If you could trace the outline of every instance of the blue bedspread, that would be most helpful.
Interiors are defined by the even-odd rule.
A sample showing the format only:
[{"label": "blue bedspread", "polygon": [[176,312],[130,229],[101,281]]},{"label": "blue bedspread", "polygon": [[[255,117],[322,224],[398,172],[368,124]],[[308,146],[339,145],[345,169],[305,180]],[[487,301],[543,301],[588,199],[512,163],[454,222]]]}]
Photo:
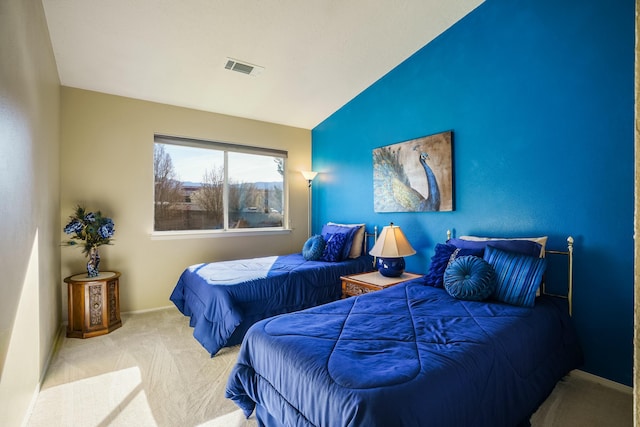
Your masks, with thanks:
[{"label": "blue bedspread", "polygon": [[276,256],[201,264],[190,266],[181,275],[171,295],[170,299],[185,316],[190,316],[190,324],[194,329],[194,337],[213,355],[223,347],[240,343],[247,329],[257,321],[275,315],[300,310],[336,300],[341,297],[341,285],[340,276],[371,270],[371,257],[365,256],[334,263],[318,261],[306,261],[300,253],[281,256]]},{"label": "blue bedspread", "polygon": [[539,297],[534,308],[517,307],[495,302],[473,302],[454,299],[443,290],[427,286],[419,279],[388,289],[261,321],[249,330],[241,348],[237,363],[228,380],[226,396],[236,402],[248,416],[255,410],[260,424],[271,426],[436,426],[513,427],[527,421],[561,378],[581,363],[582,357],[567,310],[566,301],[550,297]]}]

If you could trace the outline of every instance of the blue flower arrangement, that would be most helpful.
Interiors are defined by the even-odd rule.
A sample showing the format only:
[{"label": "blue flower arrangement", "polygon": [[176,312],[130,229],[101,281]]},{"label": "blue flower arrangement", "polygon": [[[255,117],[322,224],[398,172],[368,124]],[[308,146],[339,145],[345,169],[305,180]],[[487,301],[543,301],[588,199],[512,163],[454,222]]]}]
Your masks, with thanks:
[{"label": "blue flower arrangement", "polygon": [[100,211],[92,212],[87,212],[84,207],[78,206],[73,215],[70,216],[70,221],[64,228],[65,234],[73,235],[70,240],[63,242],[68,246],[75,246],[80,244],[75,240],[82,240],[83,252],[88,256],[93,248],[96,248],[101,245],[110,244],[113,236],[115,232],[113,220],[102,215]]}]

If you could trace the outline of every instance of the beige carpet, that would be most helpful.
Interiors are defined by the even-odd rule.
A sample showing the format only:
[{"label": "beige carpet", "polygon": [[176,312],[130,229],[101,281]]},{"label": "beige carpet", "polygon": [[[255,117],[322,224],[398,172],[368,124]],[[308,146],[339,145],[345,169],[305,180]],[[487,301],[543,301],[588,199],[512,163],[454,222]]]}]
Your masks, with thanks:
[{"label": "beige carpet", "polygon": [[[194,338],[187,319],[174,308],[123,316],[123,326],[110,334],[85,340],[65,338],[54,356],[27,426],[34,427],[174,426],[187,427],[244,427],[257,425],[254,416],[247,420],[236,406],[223,397],[227,376],[237,357],[238,347],[224,349],[212,359]],[[578,377],[571,376],[561,382],[532,419],[533,427],[601,427],[621,427],[632,426],[632,395]]]}]

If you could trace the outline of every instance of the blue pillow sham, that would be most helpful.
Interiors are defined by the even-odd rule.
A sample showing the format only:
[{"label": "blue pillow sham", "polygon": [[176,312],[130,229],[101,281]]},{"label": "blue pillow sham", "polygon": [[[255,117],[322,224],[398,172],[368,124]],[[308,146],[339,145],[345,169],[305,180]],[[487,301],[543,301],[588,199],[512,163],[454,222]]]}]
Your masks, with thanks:
[{"label": "blue pillow sham", "polygon": [[534,256],[505,251],[490,245],[486,249],[484,255],[484,260],[488,262],[493,268],[496,274],[496,288],[493,294],[494,299],[510,304],[528,307],[533,307],[535,302],[536,292],[541,283],[547,264],[546,258],[541,258]]},{"label": "blue pillow sham", "polygon": [[537,257],[541,256],[542,247],[539,243],[529,240],[512,239],[479,241],[471,240],[466,240],[455,238],[447,240],[447,243],[453,245],[458,248],[465,249],[474,249],[484,251],[486,247],[490,246],[496,248],[506,251]]}]

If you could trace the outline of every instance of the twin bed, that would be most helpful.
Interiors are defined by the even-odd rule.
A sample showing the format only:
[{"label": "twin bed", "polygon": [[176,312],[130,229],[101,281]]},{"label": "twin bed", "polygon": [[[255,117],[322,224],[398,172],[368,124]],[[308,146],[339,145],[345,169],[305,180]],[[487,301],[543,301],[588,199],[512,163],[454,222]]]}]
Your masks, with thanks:
[{"label": "twin bed", "polygon": [[190,326],[194,328],[193,336],[213,357],[221,348],[239,344],[250,326],[260,320],[280,314],[301,310],[334,301],[341,297],[341,276],[372,271],[372,260],[363,249],[369,235],[364,228],[364,224],[352,224],[346,225],[329,223],[323,230],[323,235],[328,239],[331,235],[344,234],[349,238],[340,248],[341,256],[327,257],[333,261],[326,261],[316,256],[305,256],[301,253],[239,260],[196,264],[185,269],[169,298],[184,315],[190,317]]},{"label": "twin bed", "polygon": [[[513,426],[528,425],[530,416],[547,397],[560,379],[582,363],[582,356],[569,314],[569,300],[546,295],[509,303],[491,298],[479,300],[453,297],[448,286],[436,286],[429,275],[384,290],[262,320],[249,329],[227,384],[226,396],[242,408],[247,418],[255,411],[259,426]],[[524,256],[513,256],[484,241],[490,262],[497,252],[508,257],[508,263],[494,265],[496,274],[508,281],[530,275],[521,262]],[[466,243],[448,255],[450,267],[461,252],[474,250],[480,243]],[[568,251],[545,251],[567,256],[571,269],[572,245]],[[546,263],[528,255],[526,261],[537,267]],[[534,275],[537,289],[541,278],[537,269]],[[451,250],[448,244],[441,252]]]}]

